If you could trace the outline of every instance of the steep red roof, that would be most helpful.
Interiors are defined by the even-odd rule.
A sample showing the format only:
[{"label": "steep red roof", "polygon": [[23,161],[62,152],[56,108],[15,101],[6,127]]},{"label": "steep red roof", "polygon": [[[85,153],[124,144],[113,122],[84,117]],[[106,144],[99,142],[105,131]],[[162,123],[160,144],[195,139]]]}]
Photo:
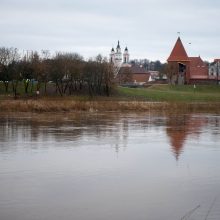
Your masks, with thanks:
[{"label": "steep red roof", "polygon": [[168,59],[166,60],[169,61],[189,61],[189,59],[184,47],[180,38],[179,36],[174,47]]}]

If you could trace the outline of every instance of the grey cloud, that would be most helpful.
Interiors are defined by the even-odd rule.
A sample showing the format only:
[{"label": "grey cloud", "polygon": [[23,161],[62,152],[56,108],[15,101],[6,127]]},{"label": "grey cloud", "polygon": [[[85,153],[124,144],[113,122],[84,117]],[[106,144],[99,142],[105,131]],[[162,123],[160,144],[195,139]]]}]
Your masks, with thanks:
[{"label": "grey cloud", "polygon": [[[187,49],[191,55],[196,55],[200,54],[206,59],[211,59],[220,55],[220,46],[218,37],[220,33],[217,23],[220,18],[219,1],[215,0],[208,1],[202,0],[188,0],[184,1],[168,0],[138,0],[134,1],[120,0],[103,1],[99,0],[88,1],[70,0],[65,0],[61,1],[55,0],[37,0],[30,1],[28,0],[0,0],[0,25],[1,31],[0,42],[1,46],[14,46],[23,49],[50,49],[51,51],[60,50],[72,50],[80,53],[85,57],[93,56],[99,53],[108,56],[110,48],[115,45],[118,39],[121,40],[122,46],[128,46],[131,54],[131,58],[145,57],[151,59],[160,59],[164,61],[169,54],[177,37],[177,32],[180,31],[182,39]],[[188,42],[192,43],[189,48]]]}]

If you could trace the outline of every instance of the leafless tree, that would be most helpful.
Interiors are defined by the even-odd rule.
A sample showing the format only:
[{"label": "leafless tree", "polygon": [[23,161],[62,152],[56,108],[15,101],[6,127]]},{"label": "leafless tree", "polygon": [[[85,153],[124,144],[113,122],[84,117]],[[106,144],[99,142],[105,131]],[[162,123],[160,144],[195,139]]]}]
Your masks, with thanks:
[{"label": "leafless tree", "polygon": [[12,74],[11,76],[12,70],[12,65],[14,70],[15,63],[19,61],[20,56],[17,48],[9,48],[1,47],[0,50],[0,78],[3,82],[5,86],[5,91],[8,92],[9,81],[13,80],[12,79]]},{"label": "leafless tree", "polygon": [[177,62],[171,62],[166,66],[165,70],[164,70],[167,76],[168,80],[170,84],[176,84],[178,80],[178,73],[179,69],[178,64]]}]

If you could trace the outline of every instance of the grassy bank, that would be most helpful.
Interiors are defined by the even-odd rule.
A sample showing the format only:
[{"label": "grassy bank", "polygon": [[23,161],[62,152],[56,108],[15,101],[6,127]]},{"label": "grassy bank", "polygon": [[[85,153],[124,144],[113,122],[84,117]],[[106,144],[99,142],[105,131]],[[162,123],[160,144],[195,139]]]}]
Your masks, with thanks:
[{"label": "grassy bank", "polygon": [[154,85],[148,88],[127,88],[119,87],[119,92],[122,97],[128,97],[132,99],[136,99],[140,100],[140,99],[149,101],[170,102],[197,102],[195,103],[202,102],[220,102],[220,86],[213,85],[211,86],[206,86],[202,85],[198,86],[194,89],[193,85],[176,86],[166,85]]},{"label": "grassy bank", "polygon": [[92,98],[87,96],[67,96],[63,97],[57,96],[43,96],[36,99],[36,97],[21,97],[15,101],[12,96],[4,94],[0,95],[0,112],[62,112],[85,111],[95,112],[108,111],[147,111],[151,110],[158,111],[198,111],[203,112],[205,111],[220,112],[220,86],[196,86],[196,90],[191,86],[179,86],[159,85],[155,85],[148,88],[128,88],[118,87],[118,92],[111,97],[96,96]]}]

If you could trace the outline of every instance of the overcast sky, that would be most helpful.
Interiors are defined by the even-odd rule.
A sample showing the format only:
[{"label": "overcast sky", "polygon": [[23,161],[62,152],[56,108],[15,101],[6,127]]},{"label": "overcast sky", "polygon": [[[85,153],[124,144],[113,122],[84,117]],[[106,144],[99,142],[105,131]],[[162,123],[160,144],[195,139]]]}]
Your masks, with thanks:
[{"label": "overcast sky", "polygon": [[138,0],[134,1],[126,0],[19,0],[0,0],[0,46],[11,47],[16,47],[22,50],[36,50],[47,49],[53,52],[58,51],[78,52],[87,59],[100,53],[105,56],[109,56],[111,48],[116,46],[118,40],[120,40],[122,50],[127,46],[129,50],[131,59],[138,58],[146,58],[153,60],[158,59],[162,61],[166,60],[170,53],[178,36],[176,32],[180,32],[181,38],[189,56],[196,56],[200,55],[205,60],[211,60],[220,56],[220,0],[214,0]]}]

